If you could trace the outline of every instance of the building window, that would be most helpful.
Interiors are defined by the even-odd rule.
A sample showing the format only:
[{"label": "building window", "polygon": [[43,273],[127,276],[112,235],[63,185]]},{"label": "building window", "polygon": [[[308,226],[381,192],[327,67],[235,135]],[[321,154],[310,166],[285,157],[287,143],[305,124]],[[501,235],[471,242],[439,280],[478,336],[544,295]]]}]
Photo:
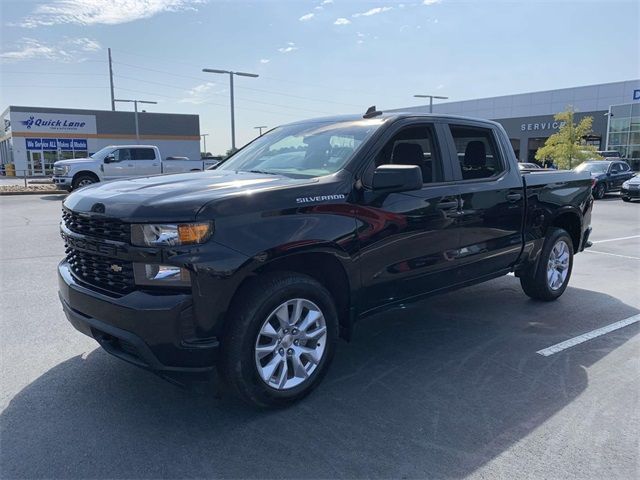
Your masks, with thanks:
[{"label": "building window", "polygon": [[621,157],[627,161],[634,170],[640,170],[640,103],[627,104],[611,106],[608,126],[607,139],[608,150],[615,150],[619,152]]},{"label": "building window", "polygon": [[510,142],[515,155],[516,159],[520,159],[520,139],[510,139]]}]

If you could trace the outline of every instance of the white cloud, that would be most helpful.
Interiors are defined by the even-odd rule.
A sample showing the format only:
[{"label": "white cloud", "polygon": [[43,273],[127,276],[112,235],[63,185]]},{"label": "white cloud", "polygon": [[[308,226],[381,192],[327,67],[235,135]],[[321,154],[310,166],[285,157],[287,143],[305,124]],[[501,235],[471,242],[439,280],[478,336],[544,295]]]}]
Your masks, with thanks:
[{"label": "white cloud", "polygon": [[365,12],[359,13],[354,14],[353,17],[370,16],[376,15],[385,12],[392,10],[394,8],[389,6],[390,7],[379,7],[373,8]]},{"label": "white cloud", "polygon": [[266,64],[270,62],[270,59],[262,58],[261,60],[260,58],[260,63],[262,64]]},{"label": "white cloud", "polygon": [[35,10],[16,25],[28,28],[61,24],[71,24],[88,25],[101,24],[114,25],[151,17],[162,12],[172,12],[196,9],[195,5],[204,3],[208,0],[55,0],[35,6]]},{"label": "white cloud", "polygon": [[299,21],[307,21],[312,19],[315,15],[314,13],[309,13],[304,15],[299,18]]},{"label": "white cloud", "polygon": [[428,6],[440,3],[442,1],[440,0],[423,0],[423,5],[427,5]]},{"label": "white cloud", "polygon": [[0,53],[0,59],[4,62],[12,62],[35,59],[41,59],[64,62],[81,62],[86,60],[82,54],[97,52],[102,48],[97,41],[85,37],[75,38],[64,38],[63,40],[53,43],[49,42],[45,43],[33,38],[29,38],[25,37],[18,41],[14,49]]},{"label": "white cloud", "polygon": [[211,94],[221,93],[225,90],[214,91],[214,87],[217,85],[213,82],[205,82],[205,83],[197,85],[187,91],[187,96],[179,100],[180,103],[187,103],[199,105],[205,103],[210,100]]},{"label": "white cloud", "polygon": [[335,3],[334,2],[334,0],[325,0],[321,2],[321,5],[326,5]]},{"label": "white cloud", "polygon": [[314,9],[318,11],[321,11],[325,9],[321,6],[315,6]]},{"label": "white cloud", "polygon": [[440,84],[435,87],[437,88],[435,89],[440,90],[444,88],[444,85],[442,84]]},{"label": "white cloud", "polygon": [[351,21],[346,18],[338,18],[334,23],[334,25],[347,25],[351,23]]},{"label": "white cloud", "polygon": [[365,34],[361,32],[357,32],[357,36],[362,38],[363,37],[367,36]]},{"label": "white cloud", "polygon": [[293,42],[288,42],[286,47],[284,47],[278,48],[278,51],[282,53],[289,53],[299,49],[298,48]]}]

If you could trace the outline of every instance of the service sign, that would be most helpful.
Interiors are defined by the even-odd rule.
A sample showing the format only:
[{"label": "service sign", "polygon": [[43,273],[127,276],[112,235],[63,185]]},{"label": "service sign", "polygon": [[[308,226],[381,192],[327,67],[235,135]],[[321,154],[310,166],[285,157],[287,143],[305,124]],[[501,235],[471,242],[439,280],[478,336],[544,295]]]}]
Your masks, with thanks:
[{"label": "service sign", "polygon": [[14,132],[43,133],[85,133],[96,134],[96,122],[95,115],[76,115],[49,113],[27,112],[15,112],[11,111],[11,127]]}]

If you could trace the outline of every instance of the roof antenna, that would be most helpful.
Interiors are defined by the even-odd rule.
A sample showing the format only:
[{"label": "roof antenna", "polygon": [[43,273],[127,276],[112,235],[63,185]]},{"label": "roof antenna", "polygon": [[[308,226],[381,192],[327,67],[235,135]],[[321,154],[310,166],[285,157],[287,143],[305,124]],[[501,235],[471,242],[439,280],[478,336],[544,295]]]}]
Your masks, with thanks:
[{"label": "roof antenna", "polygon": [[363,118],[367,119],[382,115],[383,112],[381,111],[376,110],[376,106],[375,105],[369,107],[366,112],[363,116]]}]

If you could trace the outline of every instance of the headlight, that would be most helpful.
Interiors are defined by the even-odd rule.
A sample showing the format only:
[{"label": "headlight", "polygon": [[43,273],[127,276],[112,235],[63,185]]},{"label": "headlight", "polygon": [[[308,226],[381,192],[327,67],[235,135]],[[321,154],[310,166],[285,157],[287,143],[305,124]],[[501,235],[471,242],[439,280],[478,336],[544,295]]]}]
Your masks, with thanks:
[{"label": "headlight", "polygon": [[66,175],[69,173],[70,167],[71,166],[55,166],[54,164],[54,174],[57,175]]},{"label": "headlight", "polygon": [[622,188],[626,189],[629,189],[630,183],[630,181],[625,181],[624,183],[623,181]]},{"label": "headlight", "polygon": [[190,286],[190,275],[188,270],[177,266],[167,265],[133,263],[135,283],[138,285],[186,287]]},{"label": "headlight", "polygon": [[199,223],[171,224],[136,224],[132,225],[131,236],[132,244],[138,246],[171,246],[192,245],[204,243],[210,237],[213,232],[213,226],[211,222],[203,222]]}]

